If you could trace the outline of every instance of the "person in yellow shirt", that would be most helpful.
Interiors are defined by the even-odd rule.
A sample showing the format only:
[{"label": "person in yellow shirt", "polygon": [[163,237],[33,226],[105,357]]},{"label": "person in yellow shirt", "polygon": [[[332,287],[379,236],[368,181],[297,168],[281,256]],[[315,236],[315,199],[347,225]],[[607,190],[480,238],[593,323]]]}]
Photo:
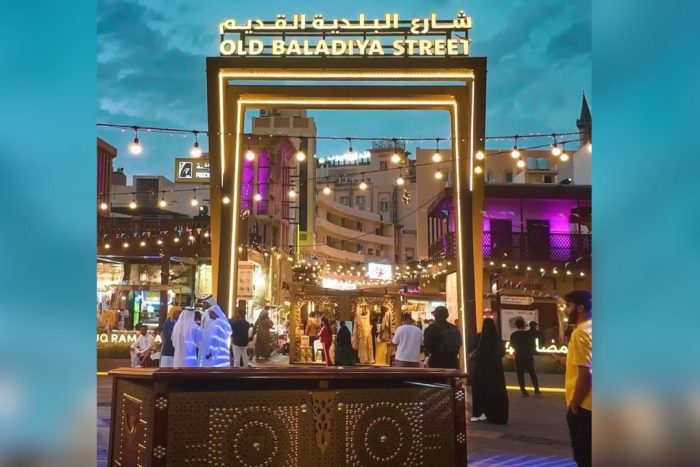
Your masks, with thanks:
[{"label": "person in yellow shirt", "polygon": [[592,466],[592,296],[590,292],[580,290],[571,292],[564,297],[566,304],[566,313],[570,323],[575,323],[576,326],[570,337],[566,363],[565,388],[565,398],[568,409],[567,420],[573,449],[574,459],[579,467]]}]

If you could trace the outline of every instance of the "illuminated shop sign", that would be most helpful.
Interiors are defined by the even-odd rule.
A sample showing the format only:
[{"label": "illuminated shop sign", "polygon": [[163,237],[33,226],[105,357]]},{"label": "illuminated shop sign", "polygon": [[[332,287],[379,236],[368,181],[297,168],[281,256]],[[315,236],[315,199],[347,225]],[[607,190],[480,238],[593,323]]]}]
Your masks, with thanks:
[{"label": "illuminated shop sign", "polygon": [[327,278],[323,278],[321,282],[322,282],[321,286],[328,289],[343,290],[357,290],[357,283],[337,280],[338,279]]},{"label": "illuminated shop sign", "polygon": [[175,183],[192,183],[205,184],[209,183],[210,175],[210,165],[207,159],[194,160],[190,158],[175,158]]},{"label": "illuminated shop sign", "polygon": [[[135,343],[140,334],[139,332],[114,332],[110,333],[97,333],[97,344],[105,344],[109,343],[114,344],[130,344]],[[161,343],[162,341],[160,335],[155,335],[155,343]],[[150,334],[153,335],[152,331]]]},{"label": "illuminated shop sign", "polygon": [[[361,13],[356,21],[338,17],[327,21],[321,14],[310,18],[303,14],[295,14],[289,21],[285,15],[278,15],[275,21],[251,20],[239,24],[232,18],[219,23],[220,45],[220,54],[224,56],[266,55],[281,56],[381,56],[385,55],[404,56],[469,56],[469,44],[468,33],[471,28],[471,18],[461,10],[454,19],[443,21],[438,19],[435,13],[427,17],[417,17],[402,21],[398,13],[386,13],[384,18],[368,19]],[[239,34],[239,39],[226,38],[226,34]],[[386,37],[405,36],[387,43]],[[312,38],[308,39],[290,38],[301,34]],[[267,37],[267,41],[254,37]]]},{"label": "illuminated shop sign", "polygon": [[371,279],[390,281],[392,280],[392,268],[391,264],[369,262],[367,265],[367,277]]},{"label": "illuminated shop sign", "polygon": [[[540,347],[539,343],[539,339],[535,339],[536,347],[536,352],[544,354],[564,354],[564,355],[568,353],[568,349],[566,345],[562,345],[560,348],[553,344],[547,347]],[[508,340],[505,347],[506,351],[509,355],[514,355],[515,351]]]}]

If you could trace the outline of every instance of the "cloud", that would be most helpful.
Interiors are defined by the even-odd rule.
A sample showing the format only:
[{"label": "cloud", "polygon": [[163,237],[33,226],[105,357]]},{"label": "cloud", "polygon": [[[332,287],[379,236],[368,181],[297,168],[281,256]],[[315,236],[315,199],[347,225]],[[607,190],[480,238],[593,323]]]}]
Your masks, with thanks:
[{"label": "cloud", "polygon": [[591,53],[592,34],[590,17],[587,19],[583,19],[572,24],[562,32],[550,40],[547,49],[548,54],[555,59],[561,59],[575,57],[582,54],[587,54]]}]

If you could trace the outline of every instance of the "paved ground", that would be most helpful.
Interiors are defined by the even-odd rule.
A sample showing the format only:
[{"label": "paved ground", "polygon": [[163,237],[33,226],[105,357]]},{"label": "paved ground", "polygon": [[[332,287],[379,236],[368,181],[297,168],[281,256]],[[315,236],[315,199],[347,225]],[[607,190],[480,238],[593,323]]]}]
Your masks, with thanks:
[{"label": "paved ground", "polygon": [[[563,393],[546,393],[540,397],[523,398],[517,390],[509,390],[510,413],[508,425],[493,425],[483,422],[473,423],[468,421],[468,466],[513,466],[576,467],[571,458],[571,452],[566,424],[564,419],[565,413]],[[106,467],[111,396],[111,377],[100,376],[97,380],[98,410],[97,431],[97,467]],[[563,375],[540,375],[540,380],[543,387],[563,387]],[[506,373],[507,385],[517,386],[515,373]],[[285,363],[284,358],[276,358],[267,365],[280,365]]]}]

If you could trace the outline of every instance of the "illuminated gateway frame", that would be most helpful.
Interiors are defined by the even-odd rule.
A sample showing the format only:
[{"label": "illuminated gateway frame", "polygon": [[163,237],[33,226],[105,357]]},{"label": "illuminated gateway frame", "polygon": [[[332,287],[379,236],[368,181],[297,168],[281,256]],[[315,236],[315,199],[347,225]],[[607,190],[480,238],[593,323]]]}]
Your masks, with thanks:
[{"label": "illuminated gateway frame", "polygon": [[[453,186],[456,203],[458,298],[460,326],[465,340],[461,355],[463,364],[466,360],[466,339],[475,336],[477,327],[477,310],[481,310],[482,276],[475,272],[482,271],[481,234],[481,213],[483,202],[483,177],[474,175],[474,166],[484,163],[475,159],[476,152],[483,149],[485,126],[486,57],[472,57],[314,57],[227,56],[207,58],[208,110],[210,137],[212,231],[219,234],[212,235],[212,267],[214,295],[230,317],[236,308],[237,255],[241,198],[241,170],[245,149],[243,145],[245,111],[251,109],[284,108],[325,109],[406,109],[443,110],[449,113],[451,120],[454,182]],[[326,86],[327,81],[359,82],[355,85]],[[255,81],[286,81],[279,85],[254,85]],[[318,84],[290,85],[288,81],[318,82]],[[228,204],[221,203],[224,196],[231,200]],[[291,322],[290,329],[296,329],[297,323]]]}]

